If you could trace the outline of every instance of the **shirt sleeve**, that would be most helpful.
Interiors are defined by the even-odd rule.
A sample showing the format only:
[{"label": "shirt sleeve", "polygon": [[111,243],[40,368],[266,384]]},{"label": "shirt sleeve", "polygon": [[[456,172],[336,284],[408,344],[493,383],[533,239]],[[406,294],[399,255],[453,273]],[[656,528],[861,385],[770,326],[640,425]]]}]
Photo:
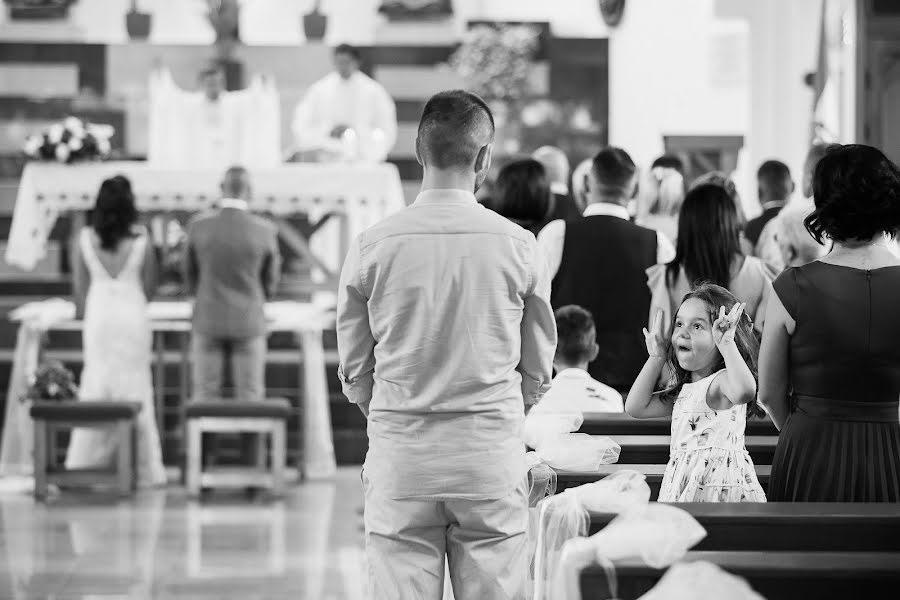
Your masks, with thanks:
[{"label": "shirt sleeve", "polygon": [[657,264],[667,264],[675,259],[676,253],[675,247],[665,234],[657,230]]},{"label": "shirt sleeve", "polygon": [[361,259],[359,237],[350,246],[341,274],[338,293],[336,323],[337,341],[339,360],[338,375],[345,395],[352,404],[367,405],[372,397],[374,378],[375,359],[374,354],[375,340],[371,330],[367,304],[368,298],[363,288],[361,273]]},{"label": "shirt sleeve", "polygon": [[790,316],[796,321],[797,317],[797,302],[800,291],[796,275],[798,270],[790,266],[778,276],[773,283],[773,288],[774,292],[779,298]]},{"label": "shirt sleeve", "polygon": [[559,219],[550,222],[538,233],[537,238],[538,248],[547,266],[549,280],[551,281],[557,274],[561,264],[565,238],[566,228],[565,220]]},{"label": "shirt sleeve", "polygon": [[334,146],[338,143],[329,137],[331,123],[327,123],[320,112],[319,107],[324,92],[320,82],[312,86],[295,108],[292,124],[292,129],[296,147],[300,150],[311,150]]},{"label": "shirt sleeve", "polygon": [[520,361],[517,369],[521,375],[523,400],[529,406],[538,403],[543,395],[550,387],[552,379],[552,364],[557,342],[557,334],[554,314],[550,302],[550,278],[545,260],[536,247],[534,247],[530,287],[524,301],[524,308],[521,326],[521,344]]}]

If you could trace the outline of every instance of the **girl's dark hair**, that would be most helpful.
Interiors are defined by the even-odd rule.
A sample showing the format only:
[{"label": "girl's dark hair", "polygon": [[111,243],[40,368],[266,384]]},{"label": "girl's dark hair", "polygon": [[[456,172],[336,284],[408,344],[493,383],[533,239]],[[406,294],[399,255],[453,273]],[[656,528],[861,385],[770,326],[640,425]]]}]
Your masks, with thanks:
[{"label": "girl's dark hair", "polygon": [[667,277],[670,283],[676,279],[682,266],[691,285],[701,280],[710,282],[726,288],[730,285],[732,264],[735,256],[743,256],[740,239],[742,225],[736,204],[724,187],[714,184],[705,184],[692,188],[686,195],[679,214],[676,256],[667,266]]},{"label": "girl's dark hair", "polygon": [[807,230],[820,244],[825,237],[839,242],[852,239],[867,240],[883,232],[895,238],[900,228],[900,169],[878,149],[869,146],[855,145],[834,145],[827,150],[816,166],[813,176],[813,194],[816,208],[804,221]]},{"label": "girl's dark hair", "polygon": [[[707,305],[709,312],[710,326],[718,319],[719,309],[723,306],[729,311],[739,300],[724,287],[703,281],[682,298],[682,303],[693,298],[699,299]],[[753,323],[747,314],[743,313],[735,333],[735,343],[739,352],[753,375],[758,392],[758,365],[759,343],[753,329]],[[668,402],[676,399],[684,384],[690,381],[691,372],[684,370],[678,363],[675,346],[669,342],[667,354],[667,364],[672,375],[664,390],[660,394],[660,399]],[[764,416],[765,413],[755,397],[747,406],[747,416]],[[713,373],[726,367],[723,357],[719,353],[718,360],[713,367]],[[668,331],[672,332],[677,314],[677,310]]]},{"label": "girl's dark hair", "polygon": [[544,222],[551,209],[551,192],[545,169],[541,163],[533,159],[528,158],[511,161],[500,170],[496,183],[497,200],[494,205],[496,211],[503,216],[518,223],[524,227],[529,228]]},{"label": "girl's dark hair", "polygon": [[105,180],[101,185],[92,214],[92,226],[100,240],[101,248],[111,251],[115,250],[122,239],[132,236],[132,228],[138,217],[130,182],[126,177],[120,175]]}]

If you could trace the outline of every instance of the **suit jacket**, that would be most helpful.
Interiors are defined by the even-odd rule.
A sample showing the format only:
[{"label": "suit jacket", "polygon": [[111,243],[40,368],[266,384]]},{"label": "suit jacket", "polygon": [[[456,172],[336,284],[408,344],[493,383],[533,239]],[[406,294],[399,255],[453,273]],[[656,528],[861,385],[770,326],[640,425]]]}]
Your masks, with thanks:
[{"label": "suit jacket", "polygon": [[240,339],[264,335],[266,331],[264,311],[265,300],[274,294],[280,275],[280,257],[275,226],[267,221],[238,208],[227,207],[214,212],[199,215],[189,224],[184,262],[185,279],[189,293],[194,294],[193,328],[195,332],[211,336]]}]

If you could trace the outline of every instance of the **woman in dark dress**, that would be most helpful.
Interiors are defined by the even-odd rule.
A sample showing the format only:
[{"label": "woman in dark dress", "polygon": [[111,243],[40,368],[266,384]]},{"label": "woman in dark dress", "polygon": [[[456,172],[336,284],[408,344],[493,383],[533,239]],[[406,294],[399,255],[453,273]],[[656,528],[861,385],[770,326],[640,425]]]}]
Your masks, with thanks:
[{"label": "woman in dark dress", "polygon": [[781,430],[767,496],[772,501],[900,502],[900,309],[900,260],[894,251],[894,238],[900,228],[900,170],[877,149],[860,145],[833,146],[816,167],[814,178],[815,209],[805,222],[808,231],[820,244],[827,237],[835,242],[832,251],[820,260],[784,271],[776,280],[768,307],[760,357],[760,400]]}]

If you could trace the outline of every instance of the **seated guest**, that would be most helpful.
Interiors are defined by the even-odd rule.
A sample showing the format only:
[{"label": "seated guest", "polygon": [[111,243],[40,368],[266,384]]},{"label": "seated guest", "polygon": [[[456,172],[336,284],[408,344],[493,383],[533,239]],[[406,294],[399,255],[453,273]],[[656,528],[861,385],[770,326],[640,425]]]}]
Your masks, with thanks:
[{"label": "seated guest", "polygon": [[678,215],[685,196],[685,188],[682,161],[675,155],[663,155],[654,161],[646,179],[646,188],[640,198],[639,203],[636,222],[641,225],[662,232],[668,239],[675,241],[677,234]]},{"label": "seated guest", "polygon": [[[83,312],[83,366],[79,394],[82,400],[97,401],[113,400],[138,402],[143,406],[137,417],[137,482],[141,487],[165,484],[166,479],[155,412],[152,376],[152,336],[146,301],[155,291],[157,270],[155,255],[145,228],[137,225],[138,216],[130,181],[121,175],[104,181],[100,188],[92,215],[92,226],[79,232],[74,275],[75,296],[79,314]],[[66,457],[66,468],[73,469],[108,467],[112,461],[115,450],[114,432],[109,430],[77,428],[73,431]]]},{"label": "seated guest", "polygon": [[551,210],[553,199],[544,168],[540,162],[532,159],[523,159],[510,162],[501,169],[496,182],[496,198],[491,202],[494,211],[536,235],[547,221],[547,217]]},{"label": "seated guest", "polygon": [[663,310],[664,323],[670,322],[680,301],[699,282],[714,283],[727,289],[742,302],[746,303],[746,314],[754,321],[757,332],[761,332],[764,314],[758,309],[764,308],[771,291],[771,282],[778,273],[754,256],[745,255],[740,242],[740,221],[736,203],[721,185],[707,184],[692,188],[688,193],[680,213],[678,238],[675,258],[669,264],[650,267],[647,272],[649,286],[654,297],[646,321],[651,324],[658,310]]},{"label": "seated guest", "polygon": [[778,248],[780,256],[780,264],[790,267],[801,266],[823,257],[828,251],[828,246],[815,240],[806,229],[804,222],[805,218],[814,210],[814,204],[804,202],[787,207],[774,219],[770,223],[774,225],[774,242]]},{"label": "seated guest", "polygon": [[776,279],[768,307],[760,358],[760,399],[780,431],[768,492],[770,501],[831,502],[900,502],[900,423],[898,419],[900,375],[900,259],[889,249],[900,228],[900,169],[876,148],[851,144],[830,149],[816,167],[813,179],[815,209],[804,223],[817,242],[829,237],[835,243],[827,256],[802,266],[788,268]]},{"label": "seated guest", "polygon": [[551,388],[531,413],[560,412],[564,413],[573,412],[613,412],[620,413],[624,411],[623,397],[614,389],[592,378],[587,371],[589,363],[593,361],[599,352],[599,347],[596,342],[596,331],[593,319],[588,311],[578,306],[568,305],[555,310],[558,341],[553,365],[556,373]]},{"label": "seated guest", "polygon": [[754,245],[754,255],[759,256],[760,247],[758,243],[763,229],[767,223],[776,217],[789,200],[794,190],[794,184],[788,167],[783,162],[775,160],[767,160],[758,168],[757,177],[759,200],[763,211],[762,214],[749,221],[745,229],[745,234],[749,242]]},{"label": "seated guest", "polygon": [[[775,239],[776,235],[781,226],[777,223],[778,219],[776,217],[764,226],[757,241],[754,254],[780,271],[789,265],[783,262],[781,249]],[[812,194],[812,175],[818,162],[825,154],[830,146],[825,144],[814,144],[810,149],[804,163],[801,188],[803,199],[798,201],[801,208],[806,209],[807,213],[813,211]],[[831,241],[826,239],[824,246],[826,250],[830,247]],[[791,207],[793,203],[789,203],[787,207]]]},{"label": "seated guest", "polygon": [[588,206],[583,218],[569,222],[558,220],[551,222],[539,233],[538,240],[553,278],[551,302],[554,307],[574,304],[587,308],[595,322],[599,352],[588,368],[592,377],[609,385],[621,393],[626,392],[643,365],[644,349],[639,338],[634,335],[634,327],[644,327],[650,302],[650,294],[646,284],[646,269],[654,264],[668,262],[675,255],[672,245],[663,235],[630,222],[627,205],[637,192],[637,169],[628,154],[620,148],[607,147],[594,157],[587,179]]},{"label": "seated guest", "polygon": [[563,150],[553,146],[543,146],[532,152],[532,157],[543,165],[547,174],[554,203],[548,221],[559,219],[579,219],[584,208],[577,204],[569,189],[570,164]]}]

